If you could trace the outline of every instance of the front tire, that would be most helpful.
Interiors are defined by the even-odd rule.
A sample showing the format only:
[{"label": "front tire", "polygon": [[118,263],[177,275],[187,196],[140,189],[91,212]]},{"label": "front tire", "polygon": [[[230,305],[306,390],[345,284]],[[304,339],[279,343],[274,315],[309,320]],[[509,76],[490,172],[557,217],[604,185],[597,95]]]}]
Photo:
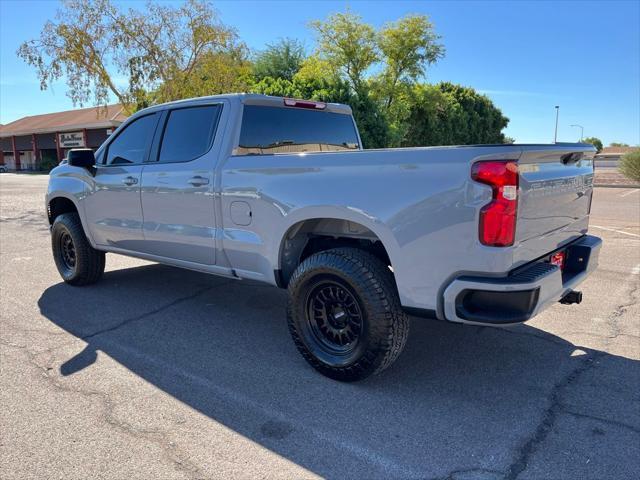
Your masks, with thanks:
[{"label": "front tire", "polygon": [[314,254],[303,261],[294,272],[289,284],[289,299],[287,313],[289,330],[298,349],[309,364],[325,376],[342,381],[356,381],[381,372],[390,366],[402,352],[408,336],[409,319],[402,309],[391,272],[378,258],[364,251],[353,248],[338,248]]},{"label": "front tire", "polygon": [[105,253],[94,249],[90,244],[84,233],[80,219],[77,213],[65,213],[56,217],[52,227],[51,234],[53,257],[60,275],[66,283],[77,286],[87,285],[97,282],[103,274],[105,266]]}]

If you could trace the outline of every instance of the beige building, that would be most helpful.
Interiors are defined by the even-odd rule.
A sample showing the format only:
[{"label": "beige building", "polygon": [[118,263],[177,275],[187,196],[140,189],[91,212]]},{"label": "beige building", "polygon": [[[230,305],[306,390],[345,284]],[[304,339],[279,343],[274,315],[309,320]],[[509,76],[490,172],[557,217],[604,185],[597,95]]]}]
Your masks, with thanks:
[{"label": "beige building", "polygon": [[599,153],[595,155],[594,159],[594,163],[596,167],[617,167],[621,157],[625,154],[639,149],[639,147],[613,147],[604,147]]},{"label": "beige building", "polygon": [[44,164],[54,165],[64,158],[69,148],[88,147],[96,150],[108,136],[116,128],[127,118],[120,104],[103,107],[94,107],[25,117],[4,125],[0,125],[0,164],[4,164],[9,170],[41,170]]}]

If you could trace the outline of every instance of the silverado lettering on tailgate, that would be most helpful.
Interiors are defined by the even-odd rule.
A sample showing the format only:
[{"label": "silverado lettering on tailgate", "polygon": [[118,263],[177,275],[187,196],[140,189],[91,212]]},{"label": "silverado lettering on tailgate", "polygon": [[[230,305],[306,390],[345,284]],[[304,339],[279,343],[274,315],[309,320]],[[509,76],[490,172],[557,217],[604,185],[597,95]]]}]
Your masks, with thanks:
[{"label": "silverado lettering on tailgate", "polygon": [[585,194],[588,189],[592,187],[593,183],[593,174],[589,174],[572,177],[532,182],[528,185],[530,190],[529,195],[535,197],[541,197],[553,195],[557,195],[563,193],[572,193]]}]

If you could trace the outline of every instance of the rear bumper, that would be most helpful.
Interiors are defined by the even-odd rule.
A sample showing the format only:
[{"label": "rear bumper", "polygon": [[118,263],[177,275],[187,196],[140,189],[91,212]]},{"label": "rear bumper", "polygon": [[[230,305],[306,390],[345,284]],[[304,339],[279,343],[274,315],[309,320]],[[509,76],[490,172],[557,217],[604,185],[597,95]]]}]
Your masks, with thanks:
[{"label": "rear bumper", "polygon": [[599,253],[602,243],[601,239],[590,235],[586,235],[562,249],[566,252],[566,264],[563,272],[557,266],[541,261],[534,262],[512,272],[508,276],[496,278],[464,275],[457,278],[444,290],[444,313],[447,320],[455,322],[488,325],[506,325],[524,322],[559,300],[580,283],[597,267]]}]

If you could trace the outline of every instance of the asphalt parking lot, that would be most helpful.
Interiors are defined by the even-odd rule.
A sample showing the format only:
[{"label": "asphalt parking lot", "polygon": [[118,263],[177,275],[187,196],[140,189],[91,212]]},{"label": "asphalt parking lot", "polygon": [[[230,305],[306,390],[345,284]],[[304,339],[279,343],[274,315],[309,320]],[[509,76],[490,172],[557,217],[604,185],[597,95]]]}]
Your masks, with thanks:
[{"label": "asphalt parking lot", "polygon": [[578,306],[556,305],[527,324],[511,329],[479,328],[413,318],[408,346],[396,364],[382,375],[354,384],[341,384],[320,376],[305,363],[289,338],[284,319],[284,292],[270,287],[222,279],[109,254],[103,281],[87,289],[63,285],[52,261],[43,203],[47,176],[1,174],[0,179],[0,379],[0,476],[4,479],[47,478],[173,479],[178,478],[284,478],[567,479],[640,478],[640,190],[596,188],[590,232],[604,238],[599,270],[583,284],[584,302]]}]

